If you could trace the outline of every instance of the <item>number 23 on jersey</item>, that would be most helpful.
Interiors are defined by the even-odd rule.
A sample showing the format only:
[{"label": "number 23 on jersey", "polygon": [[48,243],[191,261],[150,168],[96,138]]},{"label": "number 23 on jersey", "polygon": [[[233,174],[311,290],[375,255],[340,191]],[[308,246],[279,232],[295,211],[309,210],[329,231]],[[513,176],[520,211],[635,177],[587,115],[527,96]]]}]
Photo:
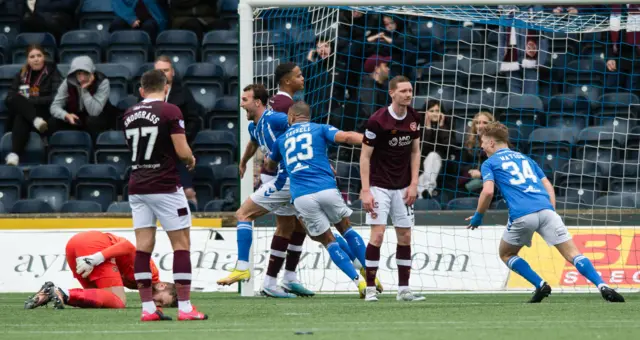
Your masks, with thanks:
[{"label": "number 23 on jersey", "polygon": [[286,150],[285,156],[287,165],[300,161],[308,160],[313,158],[312,139],[312,135],[309,133],[303,133],[296,136],[292,136],[286,139],[284,143]]}]

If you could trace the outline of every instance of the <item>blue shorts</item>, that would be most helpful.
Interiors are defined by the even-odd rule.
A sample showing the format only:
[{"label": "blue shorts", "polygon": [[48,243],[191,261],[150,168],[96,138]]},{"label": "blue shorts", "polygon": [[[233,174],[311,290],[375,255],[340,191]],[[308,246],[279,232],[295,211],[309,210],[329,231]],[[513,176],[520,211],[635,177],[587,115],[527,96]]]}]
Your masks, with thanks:
[{"label": "blue shorts", "polygon": [[192,179],[193,181],[192,174],[187,169],[185,164],[179,161],[176,165],[178,171],[181,185],[186,189],[187,188],[193,188],[193,186]]}]

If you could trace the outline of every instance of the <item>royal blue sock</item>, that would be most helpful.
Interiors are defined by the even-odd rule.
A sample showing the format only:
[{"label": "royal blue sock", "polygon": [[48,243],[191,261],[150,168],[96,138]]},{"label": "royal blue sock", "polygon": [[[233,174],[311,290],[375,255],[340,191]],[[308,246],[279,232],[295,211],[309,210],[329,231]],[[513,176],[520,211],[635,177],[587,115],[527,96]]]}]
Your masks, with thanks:
[{"label": "royal blue sock", "polygon": [[573,263],[577,270],[585,277],[599,288],[601,285],[605,285],[604,281],[595,269],[592,263],[588,258],[583,255],[579,255],[573,258]]},{"label": "royal blue sock", "polygon": [[332,260],[350,279],[354,280],[359,277],[351,261],[345,252],[342,250],[337,242],[332,242],[326,247]]},{"label": "royal blue sock", "polygon": [[334,236],[341,249],[345,252],[352,262],[355,258],[355,256],[351,251],[347,242],[340,234],[334,232]]},{"label": "royal blue sock", "polygon": [[358,232],[351,228],[350,228],[344,233],[344,237],[348,244],[351,251],[355,256],[363,267],[365,264],[365,260],[366,248],[367,246],[361,237]]},{"label": "royal blue sock", "polygon": [[238,258],[238,262],[235,269],[242,270],[247,270],[249,266],[249,255],[250,249],[252,242],[252,222],[237,222],[237,238]]},{"label": "royal blue sock", "polygon": [[507,265],[511,270],[525,278],[529,282],[535,286],[536,288],[540,288],[544,282],[544,281],[530,266],[526,261],[518,256],[513,256],[508,260]]}]

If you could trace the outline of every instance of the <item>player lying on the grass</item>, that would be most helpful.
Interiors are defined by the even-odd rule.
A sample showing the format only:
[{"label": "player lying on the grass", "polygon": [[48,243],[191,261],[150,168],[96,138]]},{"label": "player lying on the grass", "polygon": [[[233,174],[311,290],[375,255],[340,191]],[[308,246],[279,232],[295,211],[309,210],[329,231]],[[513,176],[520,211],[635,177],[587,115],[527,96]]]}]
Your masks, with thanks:
[{"label": "player lying on the grass", "polygon": [[337,187],[336,180],[327,155],[328,144],[343,143],[358,145],[362,144],[362,135],[358,133],[340,131],[331,125],[310,123],[310,107],[300,100],[291,106],[288,113],[289,129],[276,140],[268,157],[268,168],[273,168],[278,164],[284,167],[289,175],[291,199],[308,234],[312,239],[321,243],[325,246],[332,260],[356,284],[362,296],[367,284],[361,280],[349,257],[341,248],[330,229],[333,223],[345,238],[352,252],[362,264],[365,256],[365,245],[359,234],[349,226],[349,217],[352,212],[346,205]]},{"label": "player lying on the grass", "polygon": [[[136,247],[126,239],[107,233],[96,231],[86,231],[74,235],[67,243],[65,251],[68,267],[83,288],[79,289],[68,289],[56,286],[51,282],[46,282],[39,291],[25,302],[25,309],[32,309],[53,302],[54,308],[62,309],[65,305],[82,308],[125,308],[126,298],[124,287],[131,289],[137,289],[134,273],[134,262],[136,254]],[[154,303],[158,306],[173,306],[177,303],[174,283],[159,282],[159,271],[151,259],[150,264],[152,274],[153,294]]]},{"label": "player lying on the grass", "polygon": [[[297,279],[295,271],[301,255],[302,243],[306,235],[303,229],[297,230],[298,222],[295,209],[290,203],[291,197],[289,190],[289,178],[283,167],[272,180],[265,183],[247,199],[236,212],[237,224],[237,234],[238,260],[235,268],[230,275],[218,281],[219,285],[229,285],[250,278],[249,261],[249,252],[252,242],[252,221],[272,211],[276,216],[276,230],[272,240],[270,257],[263,285],[263,294],[274,297],[289,298],[295,295],[306,296],[313,296],[313,292],[305,288]],[[241,99],[241,106],[247,113],[247,119],[251,121],[248,128],[251,139],[247,146],[240,163],[240,176],[244,176],[247,162],[251,159],[259,147],[265,154],[270,151],[277,137],[284,133],[288,127],[287,114],[278,112],[266,108],[268,93],[264,86],[260,84],[252,84],[244,88]],[[285,260],[286,251],[287,270],[282,284],[282,288],[277,286],[277,277]],[[288,71],[292,76],[280,75],[280,77],[291,77],[298,83],[303,82],[298,66]]]},{"label": "player lying on the grass", "polygon": [[136,253],[134,267],[134,275],[142,305],[141,321],[172,320],[156,308],[153,298],[152,274],[149,262],[156,242],[157,222],[161,224],[169,239],[173,250],[173,263],[172,268],[178,303],[178,320],[206,320],[207,315],[198,311],[191,303],[190,298],[192,271],[190,252],[190,229],[192,222],[188,203],[181,185],[176,164],[182,161],[190,171],[195,167],[196,161],[186,139],[182,114],[178,107],[165,101],[169,89],[165,75],[161,70],[149,70],[142,75],[140,93],[144,100],[128,109],[121,118],[128,148],[132,154],[132,169],[129,181],[129,198],[136,241]]},{"label": "player lying on the grass", "polygon": [[468,228],[475,229],[481,225],[484,214],[490,206],[495,186],[499,188],[507,203],[509,211],[509,220],[499,246],[499,256],[508,267],[534,285],[536,289],[529,302],[538,303],[551,294],[552,289],[529,265],[526,261],[517,255],[523,246],[530,246],[533,235],[536,231],[550,246],[555,246],[565,259],[573,264],[582,275],[596,285],[604,299],[611,302],[624,302],[624,298],[618,293],[607,285],[596,271],[590,260],[579,252],[561,218],[555,211],[555,197],[554,188],[537,163],[524,155],[508,148],[509,133],[506,126],[498,122],[494,122],[485,127],[481,136],[481,147],[489,157],[482,165],[481,170],[484,183],[475,214],[467,219],[470,223]]}]

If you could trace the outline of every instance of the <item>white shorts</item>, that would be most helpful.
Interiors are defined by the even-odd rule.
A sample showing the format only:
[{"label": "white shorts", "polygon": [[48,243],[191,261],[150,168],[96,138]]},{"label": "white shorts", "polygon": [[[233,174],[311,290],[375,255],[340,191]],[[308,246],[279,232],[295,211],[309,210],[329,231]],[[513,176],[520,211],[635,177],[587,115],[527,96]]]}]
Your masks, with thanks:
[{"label": "white shorts", "polygon": [[370,190],[374,200],[374,210],[377,214],[377,218],[373,218],[370,213],[367,213],[365,222],[369,225],[387,225],[388,217],[391,217],[392,225],[399,228],[409,228],[414,226],[415,222],[414,210],[413,205],[409,206],[405,205],[404,200],[404,195],[407,189],[406,188],[393,190],[376,187],[371,187]]},{"label": "white shorts", "polygon": [[555,211],[546,209],[537,212],[522,216],[510,222],[503,234],[503,240],[507,243],[517,246],[531,246],[533,234],[536,232],[545,240],[548,245],[553,246],[569,241],[572,238],[561,217]]},{"label": "white shorts", "polygon": [[171,193],[136,195],[129,195],[129,203],[132,210],[133,224],[134,229],[142,228],[155,227],[158,219],[165,231],[173,231],[191,227],[191,213],[183,188],[178,188],[177,192]]},{"label": "white shorts", "polygon": [[[250,197],[253,202],[278,216],[296,216],[296,211],[291,202],[290,183],[288,177],[281,190],[275,190],[275,182],[277,177],[273,176],[261,175],[263,183]],[[265,179],[270,179],[269,181],[265,181]]]},{"label": "white shorts", "polygon": [[314,237],[324,234],[334,224],[340,222],[343,218],[351,216],[352,210],[346,206],[341,194],[337,189],[329,189],[307,195],[302,196],[295,199],[294,204],[296,209],[299,213],[299,218],[306,229],[309,235]]}]

